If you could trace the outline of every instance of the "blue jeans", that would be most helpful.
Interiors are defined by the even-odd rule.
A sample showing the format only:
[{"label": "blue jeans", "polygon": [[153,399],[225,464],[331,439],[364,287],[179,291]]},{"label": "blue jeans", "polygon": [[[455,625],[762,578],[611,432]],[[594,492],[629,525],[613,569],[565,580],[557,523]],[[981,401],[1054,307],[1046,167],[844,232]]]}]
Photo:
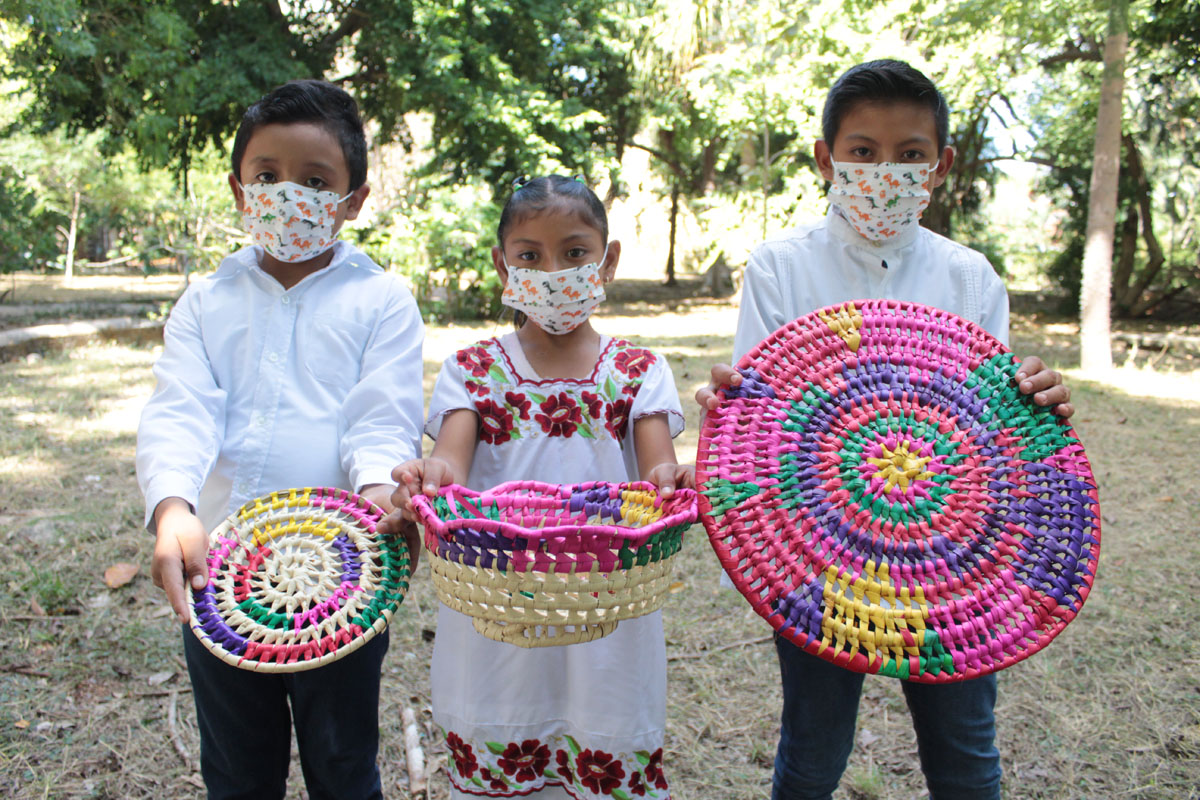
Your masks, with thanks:
[{"label": "blue jeans", "polygon": [[[782,637],[775,636],[783,689],[783,706],[780,738],[775,765],[772,800],[826,800],[836,790],[853,746],[858,705],[864,677],[809,654]],[[995,738],[994,714],[997,686],[994,674],[975,679],[947,684],[902,683],[917,739],[921,765],[932,800],[998,800],[1000,796],[1001,770]]]},{"label": "blue jeans", "polygon": [[310,800],[382,798],[381,779],[376,760],[379,739],[378,708],[381,665],[389,644],[386,631],[349,655],[330,664],[307,671],[292,673],[257,673],[233,667],[209,652],[189,629],[184,628],[184,648],[195,701],[201,744],[201,771],[211,800],[255,800],[284,797],[290,759],[291,727],[294,719],[302,770]]}]

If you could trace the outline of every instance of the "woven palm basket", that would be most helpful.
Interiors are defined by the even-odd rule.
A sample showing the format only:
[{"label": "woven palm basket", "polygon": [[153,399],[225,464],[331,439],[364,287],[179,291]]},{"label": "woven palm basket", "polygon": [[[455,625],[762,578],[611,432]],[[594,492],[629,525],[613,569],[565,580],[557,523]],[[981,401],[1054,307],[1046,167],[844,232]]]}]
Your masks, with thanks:
[{"label": "woven palm basket", "polygon": [[1044,647],[1077,615],[1092,585],[1101,544],[1097,488],[1083,449],[1070,424],[1018,392],[1015,379],[1018,364],[1007,349],[983,329],[954,315],[913,303],[870,299],[826,308],[797,319],[768,337],[738,363],[741,386],[721,391],[719,408],[706,415],[696,464],[701,517],[719,558],[737,588],[774,628],[805,651],[852,670],[929,683],[969,679],[1010,666]]},{"label": "woven palm basket", "polygon": [[348,655],[385,629],[408,588],[411,558],[402,537],[376,536],[375,529],[384,512],[364,498],[339,489],[305,488],[273,493],[246,503],[211,533],[207,560],[210,582],[201,590],[192,590],[191,629],[212,653],[236,667],[261,672],[292,672],[316,668]]},{"label": "woven palm basket", "polygon": [[443,488],[435,498],[416,496],[413,503],[423,523],[432,576],[439,599],[450,608],[472,617],[475,630],[492,639],[528,648],[592,641],[613,632],[619,621],[649,614],[662,606],[669,588],[674,559],[681,547],[684,532],[697,518],[695,491],[680,488],[664,500],[652,484],[591,482],[577,485],[557,485],[514,480],[480,493],[455,485]]}]

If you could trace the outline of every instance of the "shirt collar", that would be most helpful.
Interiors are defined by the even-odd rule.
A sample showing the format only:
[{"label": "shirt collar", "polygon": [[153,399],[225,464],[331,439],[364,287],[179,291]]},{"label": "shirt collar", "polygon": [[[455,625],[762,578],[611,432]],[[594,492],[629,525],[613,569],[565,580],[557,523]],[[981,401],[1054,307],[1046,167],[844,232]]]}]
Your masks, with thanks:
[{"label": "shirt collar", "polygon": [[838,209],[831,204],[827,213],[827,228],[840,240],[867,253],[876,254],[882,257],[908,247],[914,243],[919,232],[919,224],[911,225],[895,237],[877,242],[863,236],[849,223]]},{"label": "shirt collar", "polygon": [[[260,245],[253,245],[237,251],[225,259],[216,273],[231,276],[242,271],[249,271],[266,280],[283,290],[275,279],[263,272],[260,266],[264,251]],[[372,266],[375,265],[368,259],[358,259],[362,252],[346,241],[339,239],[333,245],[333,257],[327,266],[305,277],[297,286],[308,282],[316,276],[327,274],[346,267],[360,267],[363,260]]]}]

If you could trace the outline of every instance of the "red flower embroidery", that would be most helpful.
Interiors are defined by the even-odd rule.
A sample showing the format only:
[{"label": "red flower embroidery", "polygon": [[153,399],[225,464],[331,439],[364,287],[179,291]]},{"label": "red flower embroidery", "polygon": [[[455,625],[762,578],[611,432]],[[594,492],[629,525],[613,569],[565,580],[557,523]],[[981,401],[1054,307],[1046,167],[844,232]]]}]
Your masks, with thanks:
[{"label": "red flower embroidery", "polygon": [[460,365],[467,369],[476,377],[485,377],[494,361],[485,348],[477,346],[472,346],[461,350],[456,353],[456,359]]},{"label": "red flower embroidery", "polygon": [[498,760],[498,764],[507,775],[515,775],[517,781],[531,781],[539,777],[548,765],[550,758],[550,752],[549,748],[535,739],[529,739],[520,744],[514,743],[509,743]]},{"label": "red flower embroidery", "polygon": [[582,413],[576,402],[564,392],[560,392],[557,396],[551,395],[539,406],[544,413],[535,415],[535,420],[541,424],[543,431],[552,436],[570,437],[582,421]]},{"label": "red flower embroidery", "polygon": [[609,404],[606,409],[606,428],[619,442],[624,440],[628,426],[628,419],[632,404],[631,400],[622,398]]},{"label": "red flower embroidery", "polygon": [[481,440],[489,444],[498,445],[510,440],[513,427],[513,418],[506,408],[495,403],[490,399],[476,401],[475,405],[480,417],[479,424],[479,435]]},{"label": "red flower embroidery", "polygon": [[505,790],[509,788],[507,783],[499,775],[492,773],[488,768],[483,767],[480,772],[481,778],[489,782],[491,790]]},{"label": "red flower embroidery", "polygon": [[646,373],[655,360],[655,356],[651,351],[640,348],[630,348],[621,351],[614,357],[614,363],[617,369],[632,378],[636,378]]},{"label": "red flower embroidery", "polygon": [[631,774],[628,784],[628,786],[634,796],[645,796],[646,792],[646,789],[642,779],[642,774],[636,771]]},{"label": "red flower embroidery", "polygon": [[589,416],[595,419],[599,419],[603,408],[603,401],[601,397],[588,391],[584,390],[581,395],[583,401],[587,406]]},{"label": "red flower embroidery", "polygon": [[567,783],[574,783],[574,776],[570,764],[570,760],[566,751],[560,749],[556,751],[556,760],[559,772]]},{"label": "red flower embroidery", "polygon": [[621,390],[622,393],[628,395],[632,398],[636,397],[641,385],[641,381],[638,382],[624,385]]},{"label": "red flower embroidery", "polygon": [[531,403],[524,394],[520,394],[511,392],[505,392],[505,401],[517,412],[520,419],[524,420],[528,420]]},{"label": "red flower embroidery", "polygon": [[469,393],[483,395],[486,393],[486,389],[483,385],[471,380],[465,380],[465,386]]},{"label": "red flower embroidery", "polygon": [[477,760],[471,746],[467,744],[456,734],[448,731],[446,738],[447,745],[452,755],[458,773],[465,778],[470,778],[474,773],[477,767]]},{"label": "red flower embroidery", "polygon": [[612,790],[620,787],[622,780],[625,776],[625,772],[619,760],[614,759],[612,755],[601,751],[594,752],[590,749],[585,749],[576,758],[576,768],[580,782],[591,791],[598,793],[610,794]]},{"label": "red flower embroidery", "polygon": [[644,770],[647,781],[653,781],[657,789],[668,789],[668,784],[662,769],[662,760],[663,752],[661,746],[652,754]]}]

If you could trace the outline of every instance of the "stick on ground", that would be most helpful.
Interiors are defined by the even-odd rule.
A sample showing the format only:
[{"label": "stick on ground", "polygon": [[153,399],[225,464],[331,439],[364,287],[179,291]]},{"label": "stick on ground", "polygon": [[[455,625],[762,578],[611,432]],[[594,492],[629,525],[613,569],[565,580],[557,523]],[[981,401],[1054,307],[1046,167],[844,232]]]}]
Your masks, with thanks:
[{"label": "stick on ground", "polygon": [[412,708],[407,707],[403,709],[401,717],[404,730],[404,739],[409,781],[410,794],[413,798],[422,797],[427,797],[424,754],[420,744],[420,734],[415,714]]}]

